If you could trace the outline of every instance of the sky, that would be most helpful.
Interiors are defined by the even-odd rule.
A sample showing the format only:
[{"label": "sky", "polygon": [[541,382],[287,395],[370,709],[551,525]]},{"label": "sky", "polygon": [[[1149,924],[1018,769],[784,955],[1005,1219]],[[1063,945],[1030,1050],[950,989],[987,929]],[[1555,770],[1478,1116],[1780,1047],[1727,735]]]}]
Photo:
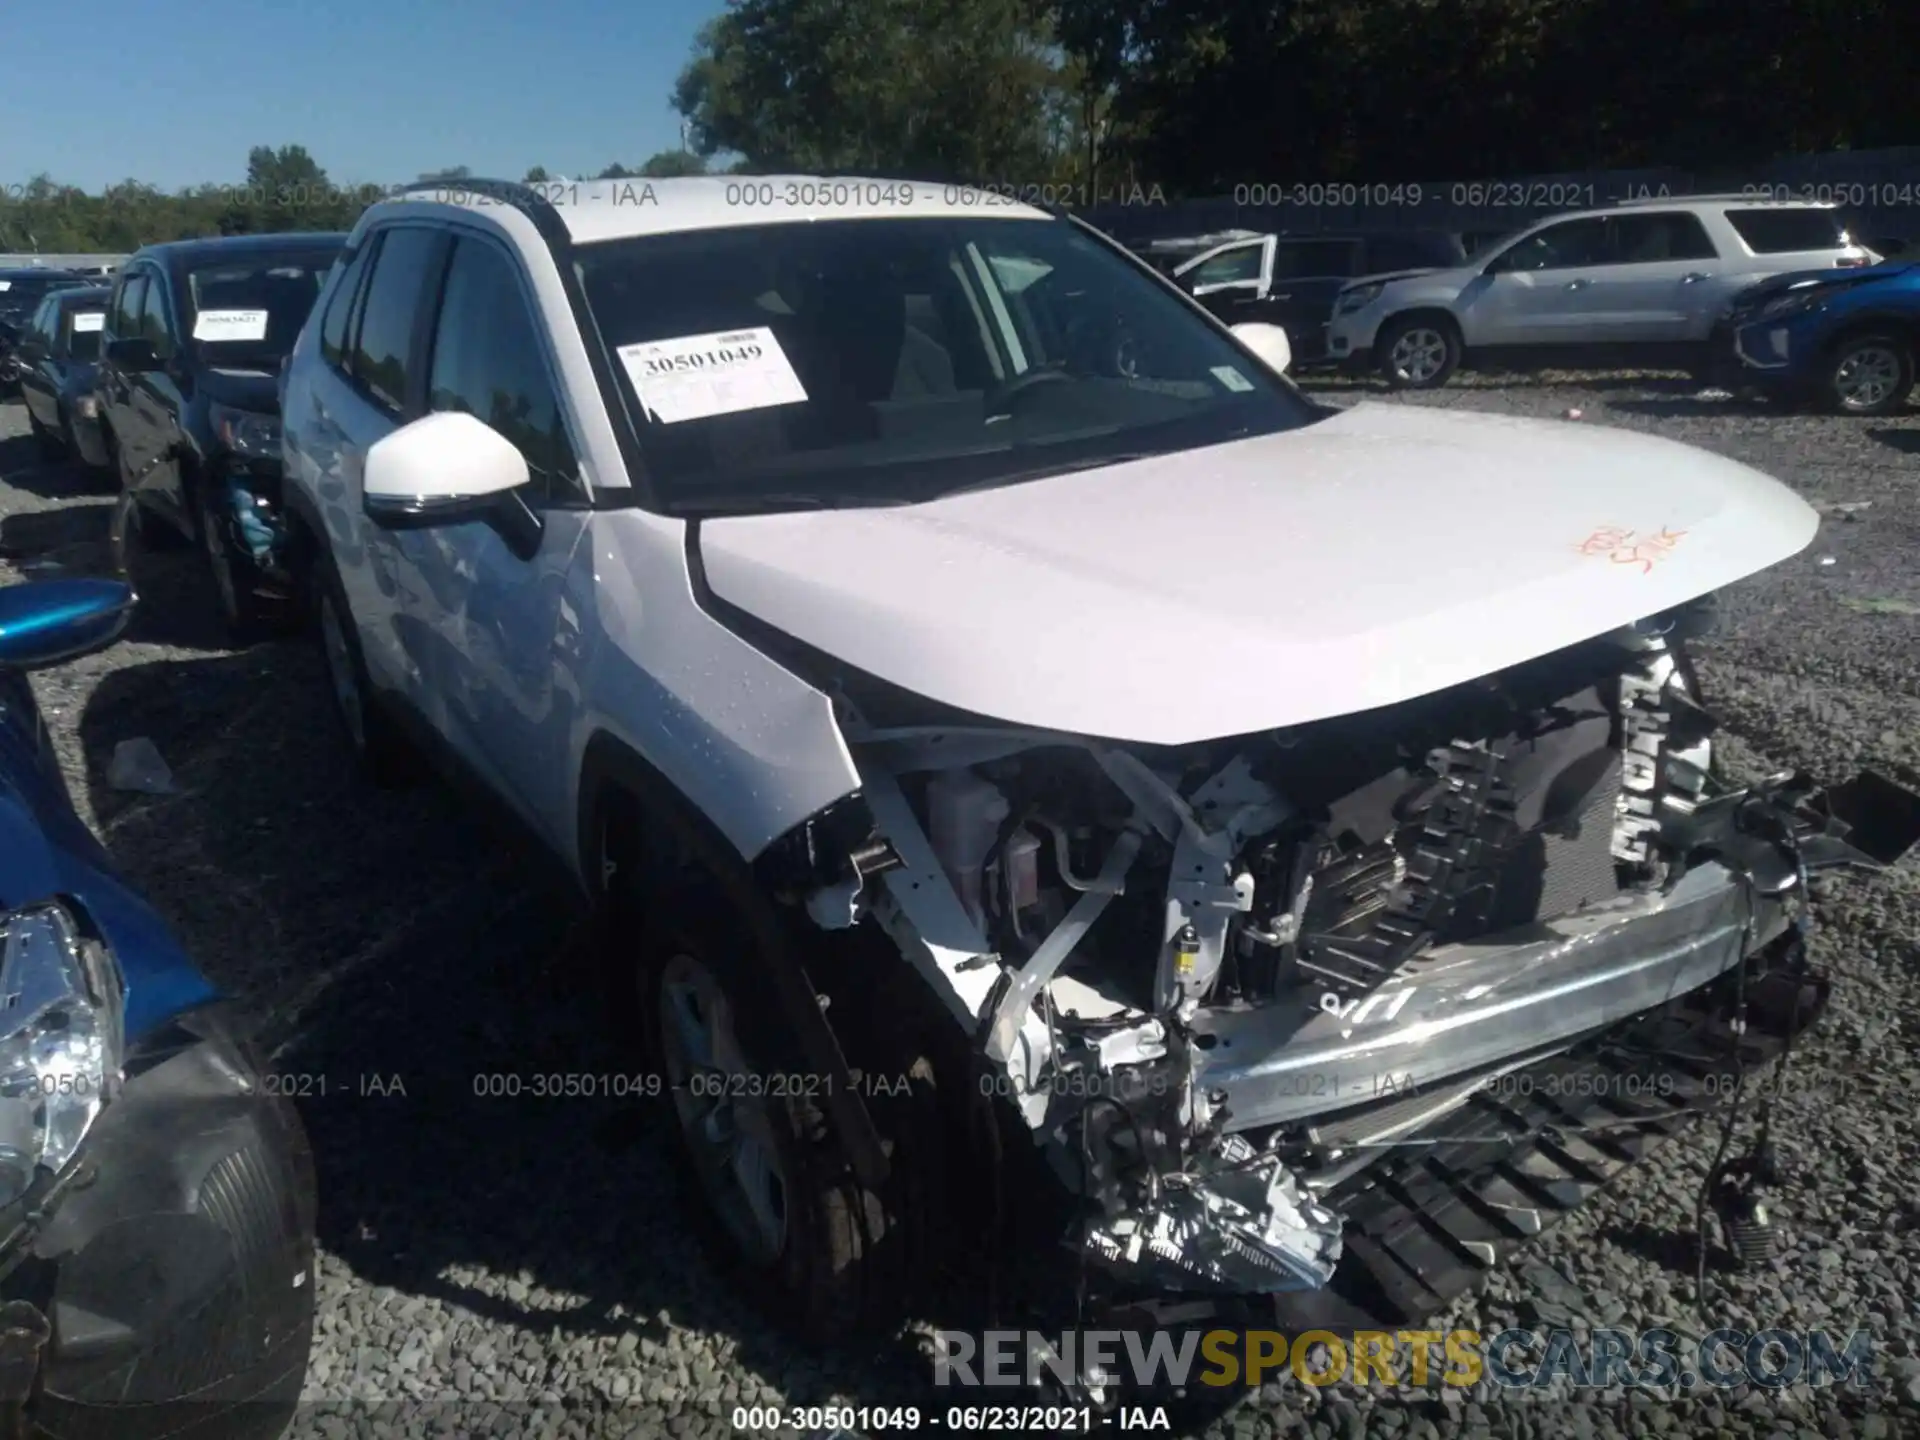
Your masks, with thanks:
[{"label": "sky", "polygon": [[557,175],[591,174],[616,161],[631,166],[681,142],[670,94],[700,26],[723,8],[723,0],[333,0],[312,6],[269,0],[93,0],[82,7],[11,3],[0,39],[7,80],[0,87],[0,196],[41,172],[91,191],[130,177],[170,190],[200,183],[240,183],[253,145],[303,144],[334,183],[391,184],[460,164],[482,177],[517,179],[537,163]]}]

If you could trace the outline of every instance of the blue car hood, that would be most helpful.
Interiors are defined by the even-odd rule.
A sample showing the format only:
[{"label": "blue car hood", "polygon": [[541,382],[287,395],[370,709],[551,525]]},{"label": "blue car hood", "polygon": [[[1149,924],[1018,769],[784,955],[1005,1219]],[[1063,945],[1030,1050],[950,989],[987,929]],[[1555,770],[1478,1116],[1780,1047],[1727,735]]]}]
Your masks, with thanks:
[{"label": "blue car hood", "polygon": [[103,847],[74,812],[64,788],[30,748],[14,723],[0,723],[0,905],[9,909],[59,896],[76,903],[94,923],[119,963],[126,984],[125,1035],[129,1045],[181,1011],[215,998],[217,992],[186,956],[156,912],[117,876]]},{"label": "blue car hood", "polygon": [[1773,276],[1749,288],[1742,297],[1772,296],[1790,289],[1852,287],[1902,276],[1917,268],[1917,261],[1893,260],[1872,267],[1810,269]]}]

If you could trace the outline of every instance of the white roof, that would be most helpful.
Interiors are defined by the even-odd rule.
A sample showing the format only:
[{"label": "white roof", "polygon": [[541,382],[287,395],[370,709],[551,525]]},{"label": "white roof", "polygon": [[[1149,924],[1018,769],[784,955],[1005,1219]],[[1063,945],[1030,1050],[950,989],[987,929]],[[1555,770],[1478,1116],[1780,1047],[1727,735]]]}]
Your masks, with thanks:
[{"label": "white roof", "polygon": [[[1049,218],[1046,213],[999,193],[959,184],[869,178],[794,176],[732,176],[537,182],[524,187],[551,204],[576,242],[587,243],[660,233],[836,219],[902,217]],[[457,180],[413,191],[397,200],[458,205],[469,208],[498,208],[502,190],[484,180],[472,181],[470,190]]]}]

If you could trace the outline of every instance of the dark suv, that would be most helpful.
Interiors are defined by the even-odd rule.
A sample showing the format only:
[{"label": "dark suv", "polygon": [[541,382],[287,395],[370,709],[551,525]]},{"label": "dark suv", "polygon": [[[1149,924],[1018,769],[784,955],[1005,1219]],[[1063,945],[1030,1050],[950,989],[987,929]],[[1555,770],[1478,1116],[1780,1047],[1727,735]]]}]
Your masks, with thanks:
[{"label": "dark suv", "polygon": [[175,242],[143,248],[122,267],[108,308],[99,382],[104,438],[122,490],[118,532],[158,544],[175,537],[203,544],[226,623],[235,640],[249,639],[288,615],[292,591],[280,554],[280,430],[277,389],[279,365],[291,349],[346,238],[337,233],[296,233]]}]

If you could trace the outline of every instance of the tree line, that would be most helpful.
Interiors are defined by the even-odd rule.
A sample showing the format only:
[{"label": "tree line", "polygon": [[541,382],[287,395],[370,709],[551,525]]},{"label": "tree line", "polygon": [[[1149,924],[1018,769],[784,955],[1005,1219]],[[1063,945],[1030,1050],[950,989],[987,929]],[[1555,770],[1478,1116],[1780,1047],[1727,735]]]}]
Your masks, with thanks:
[{"label": "tree line", "polygon": [[[733,0],[701,33],[673,93],[691,148],[592,172],[593,177],[663,176],[707,170],[841,172],[1048,188],[1062,200],[1090,203],[1148,189],[1171,197],[1225,193],[1237,186],[1345,182],[1388,185],[1644,166],[1725,170],[1794,154],[1911,144],[1920,133],[1920,6],[1909,0],[1746,0],[1257,0]],[[42,176],[0,197],[0,249],[123,251],[153,239],[291,228],[344,228],[383,188],[335,184],[301,145],[254,148],[243,183],[165,192],[131,179],[95,195]],[[465,177],[459,166],[425,179]]]},{"label": "tree line", "polygon": [[[95,194],[42,174],[10,190],[0,186],[0,252],[63,254],[124,254],[150,243],[209,236],[349,229],[365,206],[393,192],[396,186],[334,181],[302,145],[256,146],[250,152],[244,180],[226,184],[210,183],[169,192],[131,178]],[[660,177],[704,173],[707,161],[692,152],[666,151],[634,167],[618,164],[570,173],[569,178]],[[413,184],[456,183],[473,178],[470,166],[453,166],[420,175]],[[560,178],[536,165],[522,178],[531,183]]]}]

